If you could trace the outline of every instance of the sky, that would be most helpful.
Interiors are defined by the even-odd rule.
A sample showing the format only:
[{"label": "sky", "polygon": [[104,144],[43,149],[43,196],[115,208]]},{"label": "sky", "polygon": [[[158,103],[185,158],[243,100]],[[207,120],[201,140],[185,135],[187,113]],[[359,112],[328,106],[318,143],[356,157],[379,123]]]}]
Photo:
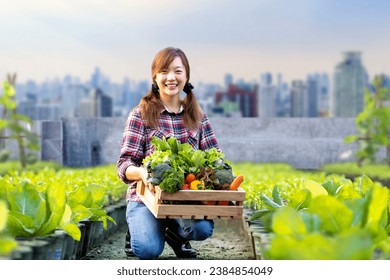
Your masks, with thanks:
[{"label": "sky", "polygon": [[151,80],[150,68],[154,56],[159,50],[169,46],[181,48],[190,60],[192,82],[223,83],[225,73],[233,73],[234,80],[257,81],[262,73],[282,74],[285,81],[304,79],[311,73],[324,73],[333,74],[335,66],[341,62],[345,51],[361,52],[363,63],[370,77],[376,74],[390,74],[390,1],[386,0],[224,0],[91,0],[0,0],[0,80],[5,78],[8,73],[17,73],[19,82],[30,80],[43,81],[47,79],[62,78],[68,74],[79,77],[83,81],[89,80],[96,66],[114,82],[122,82],[125,77],[135,80]]}]

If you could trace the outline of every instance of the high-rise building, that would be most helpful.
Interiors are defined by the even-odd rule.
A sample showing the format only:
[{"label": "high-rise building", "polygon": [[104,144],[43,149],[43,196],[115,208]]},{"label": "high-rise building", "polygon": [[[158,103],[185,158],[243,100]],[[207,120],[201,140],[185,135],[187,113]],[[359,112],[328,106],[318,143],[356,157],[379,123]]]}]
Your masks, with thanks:
[{"label": "high-rise building", "polygon": [[367,73],[361,61],[361,52],[345,52],[343,61],[336,66],[334,76],[334,89],[332,103],[332,116],[337,117],[356,117],[364,108],[364,92],[368,82]]},{"label": "high-rise building", "polygon": [[[215,103],[218,108],[223,104],[228,104],[233,105],[227,107],[237,106],[237,110],[241,112],[241,117],[257,117],[257,85],[253,86],[249,85],[240,85],[242,86],[234,85],[230,85],[226,92],[217,92],[215,96]],[[226,112],[221,112],[222,115]],[[230,115],[232,112],[229,112]]]},{"label": "high-rise building", "polygon": [[80,101],[82,100],[88,96],[88,90],[84,85],[80,84],[69,84],[65,86],[64,86],[63,90],[62,99],[62,117],[79,117],[80,113],[80,107],[79,109]]},{"label": "high-rise building", "polygon": [[293,80],[291,84],[291,117],[306,117],[307,99],[306,97],[307,93],[307,89],[305,84],[304,81],[300,80]]},{"label": "high-rise building", "polygon": [[232,84],[233,84],[233,75],[229,73],[227,73],[226,75],[225,73],[224,81],[224,85],[226,89]]},{"label": "high-rise building", "polygon": [[89,117],[113,117],[113,105],[112,98],[104,94],[104,92],[98,88],[99,89],[92,89],[89,97],[81,100],[80,105],[80,117],[88,118]]},{"label": "high-rise building", "polygon": [[272,83],[272,74],[270,73],[265,73],[261,75],[260,81],[260,85],[258,91],[258,113],[259,117],[275,117],[276,115],[276,88]]},{"label": "high-rise building", "polygon": [[318,106],[318,113],[320,117],[329,117],[330,113],[330,85],[329,78],[328,74],[324,73],[319,76],[319,87],[320,93],[319,91]]},{"label": "high-rise building", "polygon": [[307,109],[304,115],[308,117],[317,117],[318,115],[318,107],[320,92],[319,78],[318,75],[309,75],[307,78]]},{"label": "high-rise building", "polygon": [[27,99],[18,103],[17,109],[17,113],[24,115],[28,117],[32,120],[59,120],[61,117],[61,104],[51,103],[38,103],[36,94],[28,94]]}]

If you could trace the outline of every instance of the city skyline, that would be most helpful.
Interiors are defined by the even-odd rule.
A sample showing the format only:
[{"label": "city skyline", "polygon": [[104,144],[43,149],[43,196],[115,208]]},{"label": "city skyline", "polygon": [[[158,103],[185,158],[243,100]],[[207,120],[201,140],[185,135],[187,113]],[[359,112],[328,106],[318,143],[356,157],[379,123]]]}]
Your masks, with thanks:
[{"label": "city skyline", "polygon": [[285,81],[290,82],[297,79],[306,79],[307,74],[316,73],[333,74],[335,66],[342,60],[343,52],[356,51],[362,53],[362,62],[371,78],[375,74],[390,73],[390,53],[386,48],[390,40],[384,36],[390,32],[390,3],[383,1],[356,1],[294,0],[287,3],[265,0],[244,2],[235,0],[221,1],[190,0],[184,1],[169,0],[163,1],[93,1],[89,0],[71,1],[1,1],[2,7],[0,13],[3,23],[0,27],[2,36],[0,50],[0,79],[5,79],[7,73],[18,73],[18,82],[24,82],[29,79],[41,82],[47,79],[61,78],[68,74],[79,77],[85,82],[97,66],[114,82],[122,82],[125,77],[135,80],[150,80],[150,65],[156,52],[166,46],[181,47],[186,53],[191,63],[191,81],[223,84],[225,74],[231,73],[235,79],[243,79],[250,82],[260,79],[261,73],[282,74]]}]

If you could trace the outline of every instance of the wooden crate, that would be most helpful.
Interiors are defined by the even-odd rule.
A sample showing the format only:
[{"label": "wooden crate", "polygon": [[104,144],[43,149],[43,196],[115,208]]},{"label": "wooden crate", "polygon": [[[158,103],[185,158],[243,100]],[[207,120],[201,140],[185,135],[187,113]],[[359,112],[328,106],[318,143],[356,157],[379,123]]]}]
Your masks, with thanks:
[{"label": "wooden crate", "polygon": [[[241,187],[237,191],[207,190],[181,190],[172,194],[163,191],[156,185],[153,192],[140,181],[137,185],[137,194],[140,198],[153,214],[157,218],[173,218],[196,219],[242,219],[243,211],[243,203],[246,193]],[[189,204],[192,200],[195,204],[198,201],[229,201],[229,205],[215,205]],[[165,203],[163,201],[172,201],[174,204]]]}]

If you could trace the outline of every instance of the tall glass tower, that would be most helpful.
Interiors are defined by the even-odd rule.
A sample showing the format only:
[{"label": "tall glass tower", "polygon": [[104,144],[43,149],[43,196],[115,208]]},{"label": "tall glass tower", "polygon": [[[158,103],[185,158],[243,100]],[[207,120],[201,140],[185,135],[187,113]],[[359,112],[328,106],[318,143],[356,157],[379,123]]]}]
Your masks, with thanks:
[{"label": "tall glass tower", "polygon": [[366,71],[361,61],[361,52],[345,52],[343,61],[336,66],[334,77],[334,91],[332,103],[332,117],[356,117],[364,108],[364,92],[368,82]]}]

